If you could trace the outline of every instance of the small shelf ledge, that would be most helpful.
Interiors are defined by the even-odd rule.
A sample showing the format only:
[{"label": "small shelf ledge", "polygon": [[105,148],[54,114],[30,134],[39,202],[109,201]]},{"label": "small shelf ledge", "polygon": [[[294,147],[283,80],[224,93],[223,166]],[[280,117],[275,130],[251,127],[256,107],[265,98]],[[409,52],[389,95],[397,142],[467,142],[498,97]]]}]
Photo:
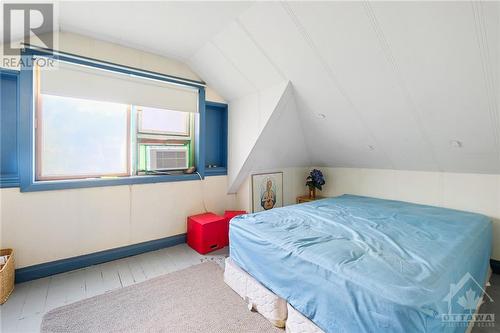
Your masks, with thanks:
[{"label": "small shelf ledge", "polygon": [[205,176],[214,176],[227,175],[227,168],[225,167],[216,167],[210,168],[206,167],[205,170]]}]

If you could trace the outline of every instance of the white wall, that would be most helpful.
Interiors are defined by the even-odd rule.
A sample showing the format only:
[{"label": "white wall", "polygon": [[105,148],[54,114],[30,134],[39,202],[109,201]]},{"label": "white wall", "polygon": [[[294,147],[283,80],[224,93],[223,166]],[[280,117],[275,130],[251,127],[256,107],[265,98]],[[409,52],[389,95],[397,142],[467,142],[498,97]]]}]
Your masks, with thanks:
[{"label": "white wall", "polygon": [[18,188],[2,189],[0,195],[1,247],[13,247],[16,252],[16,263],[18,268],[31,265],[161,238],[186,232],[186,217],[204,211],[203,199],[208,210],[221,214],[226,209],[235,209],[235,195],[226,195],[227,176],[207,177],[204,181],[191,181],[65,190],[21,193]]},{"label": "white wall", "polygon": [[[161,238],[186,232],[186,216],[204,211],[203,198],[208,210],[221,214],[226,209],[235,209],[235,195],[227,195],[227,176],[208,177],[203,181],[193,181],[67,190],[21,193],[18,188],[0,190],[0,247],[13,247],[16,252],[16,264],[17,268],[31,265]],[[180,62],[137,50],[68,33],[60,33],[59,38],[59,50],[153,71],[198,80],[200,78],[187,66]],[[207,88],[207,99],[214,101],[224,101],[213,91]]]},{"label": "white wall", "polygon": [[233,99],[229,101],[228,128],[228,174],[230,186],[238,188],[240,184],[233,185],[239,175],[240,176],[241,170],[260,136],[268,121],[271,116],[276,109],[287,87],[288,82],[283,82],[265,90],[250,94],[243,97]]},{"label": "white wall", "polygon": [[480,213],[489,216],[493,221],[494,245],[492,258],[500,260],[500,175],[472,174],[407,171],[372,169],[338,168],[331,168],[319,167],[323,172],[327,183],[320,195],[329,196],[335,196],[347,193],[399,200],[444,207]]},{"label": "white wall", "polygon": [[[255,110],[234,107],[234,104],[230,103],[229,150],[229,167],[228,172],[230,193],[236,192],[246,178],[253,172],[264,170],[271,170],[285,166],[292,167],[304,167],[310,165],[309,153],[302,135],[302,128],[296,107],[292,84],[288,83],[283,89],[279,99],[270,111],[272,112],[262,129],[257,131],[255,127],[253,133],[245,118],[252,117]],[[252,142],[253,134],[258,134],[256,140]]]}]

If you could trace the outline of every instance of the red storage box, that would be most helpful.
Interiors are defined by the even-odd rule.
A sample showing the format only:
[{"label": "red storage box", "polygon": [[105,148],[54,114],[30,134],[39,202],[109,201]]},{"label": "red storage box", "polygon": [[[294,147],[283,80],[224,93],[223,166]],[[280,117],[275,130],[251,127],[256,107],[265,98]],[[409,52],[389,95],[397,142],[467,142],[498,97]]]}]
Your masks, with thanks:
[{"label": "red storage box", "polygon": [[226,223],[227,230],[225,234],[226,236],[225,242],[226,240],[226,245],[229,245],[229,223],[232,218],[239,215],[246,214],[247,214],[247,212],[242,210],[226,210],[224,214],[224,217],[226,218],[227,224]]},{"label": "red storage box", "polygon": [[224,214],[224,217],[229,221],[234,217],[240,215],[247,214],[247,212],[243,210],[226,210]]},{"label": "red storage box", "polygon": [[188,217],[187,222],[187,244],[192,248],[201,254],[205,254],[212,251],[222,248],[227,245],[228,231],[228,221],[225,217],[217,215],[213,213],[206,213]]}]

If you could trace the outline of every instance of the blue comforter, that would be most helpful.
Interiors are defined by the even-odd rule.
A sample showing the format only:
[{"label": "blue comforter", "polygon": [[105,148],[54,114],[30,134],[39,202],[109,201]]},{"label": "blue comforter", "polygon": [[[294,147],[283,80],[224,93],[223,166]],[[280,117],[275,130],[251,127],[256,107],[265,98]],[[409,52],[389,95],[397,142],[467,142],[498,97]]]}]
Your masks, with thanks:
[{"label": "blue comforter", "polygon": [[[230,223],[230,257],[242,268],[327,332],[462,332],[466,330],[463,319],[451,315],[472,313],[486,279],[492,243],[492,223],[487,217],[477,214],[442,208],[350,195],[343,196],[236,217]],[[476,297],[463,293],[471,289]]]}]

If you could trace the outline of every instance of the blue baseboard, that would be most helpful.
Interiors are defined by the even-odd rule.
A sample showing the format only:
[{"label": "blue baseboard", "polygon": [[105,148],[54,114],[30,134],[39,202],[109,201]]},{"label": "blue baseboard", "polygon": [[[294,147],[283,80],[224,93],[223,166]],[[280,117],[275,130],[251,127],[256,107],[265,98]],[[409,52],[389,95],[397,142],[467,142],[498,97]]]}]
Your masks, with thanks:
[{"label": "blue baseboard", "polygon": [[15,270],[15,282],[19,283],[49,276],[102,263],[127,257],[176,245],[181,244],[186,242],[186,234],[180,234],[164,238],[131,245],[79,256],[21,268]]},{"label": "blue baseboard", "polygon": [[490,259],[490,265],[493,273],[498,274],[500,274],[500,261],[494,260],[495,259]]}]

